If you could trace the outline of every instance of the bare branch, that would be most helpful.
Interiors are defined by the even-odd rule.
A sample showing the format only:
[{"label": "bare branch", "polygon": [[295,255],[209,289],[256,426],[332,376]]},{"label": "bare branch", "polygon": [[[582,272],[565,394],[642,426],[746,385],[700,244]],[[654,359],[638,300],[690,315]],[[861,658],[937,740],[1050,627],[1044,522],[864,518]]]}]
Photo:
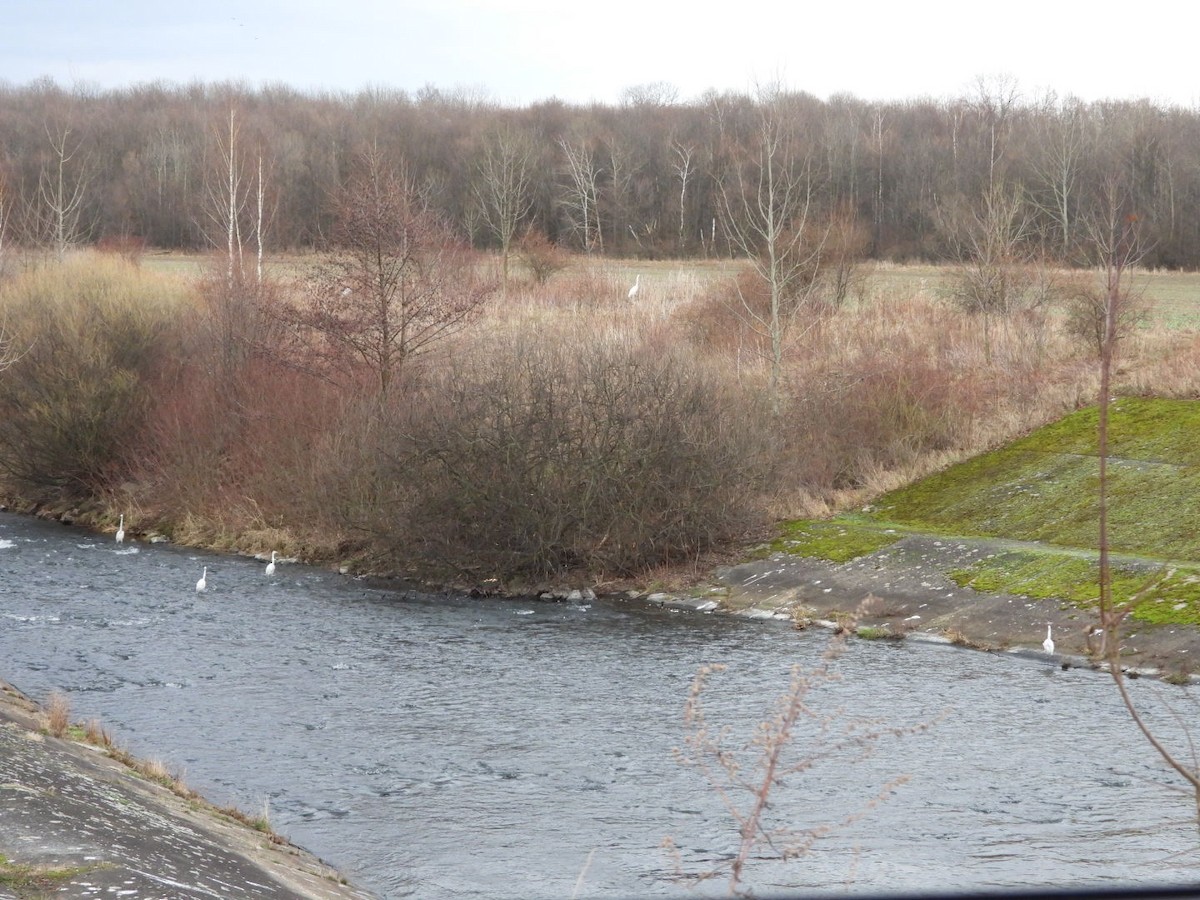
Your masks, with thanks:
[{"label": "bare branch", "polygon": [[[909,726],[891,726],[849,715],[843,708],[823,712],[816,692],[840,678],[834,667],[856,625],[875,598],[868,597],[848,623],[830,639],[817,662],[809,668],[794,665],[788,690],[778,699],[774,714],[758,724],[752,739],[742,751],[728,749],[729,728],[715,729],[708,719],[701,701],[713,675],[726,671],[723,665],[703,666],[695,676],[684,710],[687,752],[676,751],[678,761],[699,770],[722,801],[738,828],[739,848],[731,861],[693,877],[700,881],[728,871],[730,893],[744,897],[745,867],[757,845],[767,844],[786,860],[806,853],[819,839],[864,817],[910,778],[904,774],[891,780],[857,807],[826,822],[799,827],[769,824],[772,793],[791,776],[806,774],[822,764],[852,762],[871,755],[883,739],[925,732],[934,722],[925,722]],[[741,762],[744,754],[753,756],[750,765]]]},{"label": "bare branch", "polygon": [[533,206],[531,187],[534,150],[531,142],[518,132],[507,130],[495,134],[485,146],[482,157],[477,167],[477,177],[474,183],[474,193],[483,221],[501,245],[503,282],[507,285],[509,270],[509,259],[515,235]]}]

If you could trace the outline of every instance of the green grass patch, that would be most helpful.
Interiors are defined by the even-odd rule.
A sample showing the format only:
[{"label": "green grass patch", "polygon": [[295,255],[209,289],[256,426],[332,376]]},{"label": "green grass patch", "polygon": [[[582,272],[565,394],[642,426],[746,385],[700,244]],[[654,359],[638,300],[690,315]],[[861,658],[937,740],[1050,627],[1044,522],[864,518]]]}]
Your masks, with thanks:
[{"label": "green grass patch", "polygon": [[[1097,540],[1098,459],[1096,449],[1097,410],[1085,408],[1010,445],[974,458],[879,499],[876,516],[905,527],[953,534],[998,537],[1083,549],[1094,548]],[[1200,454],[1200,403],[1194,401],[1127,399],[1114,404],[1111,426],[1109,478],[1110,547],[1114,552],[1168,559],[1200,561]]]},{"label": "green grass patch", "polygon": [[58,892],[64,882],[99,866],[87,867],[51,867],[16,863],[0,854],[0,886],[13,890],[21,897],[37,897],[50,896]]},{"label": "green grass patch", "polygon": [[[1011,593],[1037,599],[1057,600],[1086,609],[1095,609],[1099,595],[1099,565],[1096,559],[1056,553],[1020,550],[997,554],[978,561],[970,567],[946,573],[956,584],[979,591]],[[1132,619],[1155,624],[1182,624],[1200,626],[1200,567],[1173,567],[1119,564],[1111,568],[1112,596],[1118,605],[1134,602],[1131,614]]]},{"label": "green grass patch", "polygon": [[829,520],[794,520],[781,525],[780,534],[770,545],[770,550],[798,556],[814,557],[841,563],[869,554],[890,545],[902,537],[901,533],[896,529],[873,523],[860,524],[842,519]]},{"label": "green grass patch", "polygon": [[894,633],[884,626],[862,625],[856,629],[855,635],[860,639],[867,640],[893,640],[900,639],[901,636]]}]

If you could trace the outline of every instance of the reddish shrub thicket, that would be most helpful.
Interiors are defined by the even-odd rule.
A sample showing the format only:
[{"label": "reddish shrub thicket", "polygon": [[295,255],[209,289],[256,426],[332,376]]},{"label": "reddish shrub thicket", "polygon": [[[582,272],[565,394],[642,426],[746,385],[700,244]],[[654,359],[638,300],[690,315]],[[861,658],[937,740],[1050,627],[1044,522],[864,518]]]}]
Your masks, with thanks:
[{"label": "reddish shrub thicket", "polygon": [[531,228],[523,236],[517,248],[518,255],[527,270],[538,285],[544,284],[556,274],[570,265],[571,257],[540,230]]},{"label": "reddish shrub thicket", "polygon": [[[425,565],[477,574],[534,578],[577,570],[595,576],[635,573],[725,546],[762,527],[779,496],[802,495],[832,503],[877,484],[881,472],[912,471],[945,454],[966,453],[1047,418],[1092,389],[1073,365],[1069,339],[1043,315],[1009,316],[994,329],[986,352],[976,319],[921,295],[828,307],[796,329],[788,349],[786,395],[777,406],[766,393],[761,339],[736,303],[763,304],[753,284],[722,284],[690,305],[629,304],[614,274],[588,268],[561,289],[545,288],[488,315],[487,326],[448,338],[386,396],[371,371],[321,370],[318,342],[279,314],[281,286],[234,279],[218,269],[175,306],[148,304],[142,295],[58,280],[15,282],[17,294],[2,294],[8,329],[30,350],[0,382],[0,458],[12,487],[15,462],[30,466],[24,485],[126,494],[143,519],[186,540],[258,550],[267,530],[281,534],[312,558],[359,551],[396,569]],[[1131,372],[1143,371],[1155,353],[1131,341]],[[1179,392],[1200,380],[1193,370],[1174,365]],[[124,266],[121,277],[137,283],[147,275]]]},{"label": "reddish shrub thicket", "polygon": [[96,245],[96,250],[101,253],[119,256],[133,265],[139,265],[147,249],[147,243],[143,237],[132,235],[107,235],[97,240]]}]

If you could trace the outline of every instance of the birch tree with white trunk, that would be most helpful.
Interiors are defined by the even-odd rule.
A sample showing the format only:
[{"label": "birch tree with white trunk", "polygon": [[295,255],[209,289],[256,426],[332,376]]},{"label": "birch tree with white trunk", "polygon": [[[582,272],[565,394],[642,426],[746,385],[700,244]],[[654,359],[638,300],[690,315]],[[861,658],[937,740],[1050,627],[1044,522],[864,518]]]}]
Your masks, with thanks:
[{"label": "birch tree with white trunk", "polygon": [[534,151],[533,145],[526,136],[511,130],[495,133],[486,143],[477,168],[474,192],[482,222],[500,245],[503,283],[507,287],[512,246],[521,223],[525,220],[533,206],[532,183]]},{"label": "birch tree with white trunk", "polygon": [[[819,289],[818,275],[824,244],[824,234],[814,221],[814,176],[810,157],[802,147],[786,108],[786,96],[778,86],[759,92],[760,119],[754,145],[721,184],[721,197],[732,247],[747,259],[770,296],[766,311],[743,295],[740,313],[749,326],[765,338],[769,346],[770,390],[775,412],[781,411],[782,377],[786,347],[805,311],[812,312]],[[811,328],[815,315],[805,325]]]}]

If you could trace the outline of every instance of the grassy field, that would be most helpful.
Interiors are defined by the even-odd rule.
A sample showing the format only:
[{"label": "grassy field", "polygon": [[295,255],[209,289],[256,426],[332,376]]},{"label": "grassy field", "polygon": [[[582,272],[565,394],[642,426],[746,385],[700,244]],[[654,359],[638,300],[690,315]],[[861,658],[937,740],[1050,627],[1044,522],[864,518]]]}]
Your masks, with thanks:
[{"label": "grassy field", "polygon": [[[746,264],[732,259],[655,260],[622,260],[582,256],[570,259],[570,271],[577,273],[590,273],[612,281],[614,288],[622,297],[640,274],[642,289],[648,294],[678,294],[684,289],[690,290],[732,277]],[[1154,321],[1175,327],[1200,328],[1200,272],[1143,272],[1137,279],[1138,288],[1144,291],[1152,309]],[[949,271],[947,267],[929,264],[868,263],[863,266],[866,275],[859,299],[893,296],[940,295]],[[211,258],[207,255],[154,252],[142,256],[142,265],[149,269],[191,278],[200,273]],[[275,274],[289,275],[302,271],[313,258],[311,254],[288,254],[269,257],[264,264]],[[514,262],[514,273],[519,279],[521,275],[520,262]]]}]

